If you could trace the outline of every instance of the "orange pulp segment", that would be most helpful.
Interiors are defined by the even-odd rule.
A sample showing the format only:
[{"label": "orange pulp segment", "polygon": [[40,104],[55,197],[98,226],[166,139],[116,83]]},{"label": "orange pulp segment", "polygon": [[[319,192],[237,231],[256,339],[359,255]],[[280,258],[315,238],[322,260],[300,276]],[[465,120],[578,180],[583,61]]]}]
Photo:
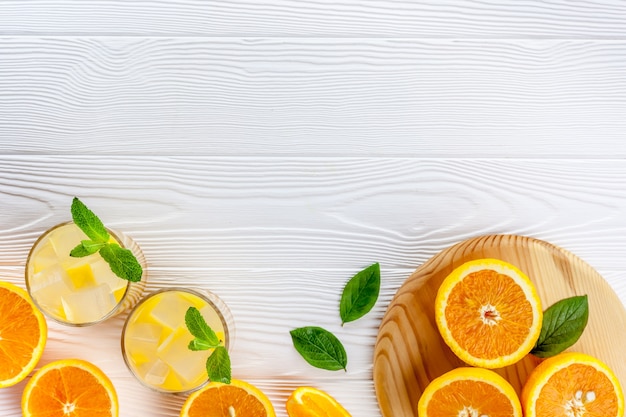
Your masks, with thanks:
[{"label": "orange pulp segment", "polygon": [[347,410],[343,406],[327,393],[318,389],[311,387],[304,386],[298,388],[292,392],[286,403],[286,408],[287,412],[290,417],[351,417]]},{"label": "orange pulp segment", "polygon": [[190,395],[182,407],[180,417],[225,417],[229,416],[244,417],[275,417],[274,409],[270,401],[264,393],[254,386],[246,382],[233,379],[230,384],[225,384],[217,382],[209,382],[206,386]]},{"label": "orange pulp segment", "polygon": [[526,417],[594,417],[598,416],[607,417],[623,417],[624,409],[624,395],[618,379],[608,366],[596,358],[586,354],[571,352],[559,354],[544,361],[531,373],[522,391],[522,402]]},{"label": "orange pulp segment", "polygon": [[25,387],[22,398],[22,407],[23,417],[117,417],[119,405],[116,392],[109,378],[97,367],[89,362],[77,359],[66,359],[47,364],[38,371],[34,375]]},{"label": "orange pulp segment", "polygon": [[540,300],[534,286],[527,276],[516,267],[503,261],[495,259],[480,259],[465,263],[457,268],[444,279],[438,291],[435,302],[436,323],[445,342],[457,356],[467,364],[487,368],[500,368],[517,362],[530,352],[540,334],[543,314]]},{"label": "orange pulp segment", "polygon": [[466,367],[454,369],[435,379],[427,386],[418,402],[418,417],[474,416],[505,417],[522,417],[522,411],[519,399],[512,386],[502,377],[493,371],[487,369]]},{"label": "orange pulp segment", "polygon": [[0,282],[0,388],[14,385],[23,380],[34,368],[40,359],[47,341],[47,325],[44,317],[40,311],[35,307],[26,291],[8,282]]}]

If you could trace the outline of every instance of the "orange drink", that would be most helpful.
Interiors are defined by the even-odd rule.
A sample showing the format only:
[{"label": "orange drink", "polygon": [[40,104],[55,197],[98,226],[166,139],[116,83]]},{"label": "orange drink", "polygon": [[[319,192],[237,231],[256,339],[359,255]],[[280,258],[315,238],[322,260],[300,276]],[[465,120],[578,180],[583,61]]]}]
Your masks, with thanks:
[{"label": "orange drink", "polygon": [[190,306],[198,309],[206,322],[216,334],[226,349],[231,348],[233,327],[232,317],[226,305],[214,294],[202,291],[179,288],[171,288],[153,293],[140,302],[129,315],[122,332],[122,351],[124,359],[130,371],[143,385],[162,392],[190,392],[208,383],[206,364],[207,359],[214,350],[190,351],[188,345],[194,338],[187,328],[185,322],[185,315]]},{"label": "orange drink", "polygon": [[[137,302],[145,285],[146,274],[145,267],[141,281],[134,283],[120,278],[113,273],[108,263],[97,253],[79,258],[69,256],[75,246],[88,238],[72,221],[55,226],[45,232],[32,247],[27,260],[25,274],[27,288],[36,306],[46,315],[56,321],[66,325],[83,326],[95,324],[123,311]],[[140,263],[146,264],[144,258],[138,246],[130,238],[110,231],[111,241],[131,250]]]}]

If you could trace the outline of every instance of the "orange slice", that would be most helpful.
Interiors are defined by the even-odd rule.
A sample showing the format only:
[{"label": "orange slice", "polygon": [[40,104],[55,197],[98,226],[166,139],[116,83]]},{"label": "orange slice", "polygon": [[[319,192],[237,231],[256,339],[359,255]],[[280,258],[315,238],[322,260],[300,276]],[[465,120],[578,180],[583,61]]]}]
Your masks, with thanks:
[{"label": "orange slice", "polygon": [[22,396],[22,412],[24,417],[118,417],[118,401],[116,392],[109,378],[96,366],[88,362],[77,359],[66,359],[50,363],[44,366],[36,372],[26,386]]},{"label": "orange slice", "polygon": [[254,386],[246,382],[233,379],[230,384],[225,384],[217,382],[210,382],[203,388],[191,394],[183,405],[180,415],[182,417],[224,417],[228,416],[245,417],[275,417],[274,409],[270,401],[264,393]]},{"label": "orange slice", "polygon": [[312,387],[303,386],[298,388],[292,392],[286,403],[286,408],[287,412],[290,417],[351,417],[349,413],[335,399],[325,392]]},{"label": "orange slice", "polygon": [[481,259],[468,262],[460,266],[444,279],[438,291],[435,302],[436,323],[445,342],[457,356],[467,364],[487,368],[500,368],[517,362],[530,352],[537,340],[541,330],[543,313],[540,300],[533,284],[524,273],[514,266],[498,259]]},{"label": "orange slice", "polygon": [[476,417],[480,416],[499,417],[522,417],[522,410],[518,396],[511,385],[502,377],[493,371],[480,368],[463,367],[454,369],[435,379],[427,386],[418,402],[418,417],[440,417],[455,416]]},{"label": "orange slice", "polygon": [[25,378],[34,368],[40,359],[47,340],[47,325],[44,317],[39,310],[35,307],[26,291],[8,282],[0,282],[0,388],[11,386],[16,384]]},{"label": "orange slice", "polygon": [[562,353],[545,360],[531,373],[522,391],[522,402],[526,417],[593,417],[597,416],[608,417],[623,417],[624,409],[624,394],[617,378],[608,366],[592,356],[580,353]]}]

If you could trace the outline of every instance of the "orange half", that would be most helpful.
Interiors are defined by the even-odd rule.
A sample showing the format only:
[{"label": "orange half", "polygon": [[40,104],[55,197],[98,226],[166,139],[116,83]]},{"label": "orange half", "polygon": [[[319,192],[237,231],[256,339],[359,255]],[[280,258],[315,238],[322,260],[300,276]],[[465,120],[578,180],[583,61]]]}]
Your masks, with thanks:
[{"label": "orange half", "polygon": [[22,412],[24,417],[118,417],[118,401],[116,392],[109,378],[96,366],[86,361],[75,359],[66,359],[47,364],[35,373],[24,389],[22,400]]},{"label": "orange half", "polygon": [[47,339],[47,325],[44,317],[40,311],[35,307],[26,291],[8,282],[0,282],[0,388],[12,386],[23,380],[35,367],[42,355]]},{"label": "orange half", "polygon": [[530,352],[537,340],[541,330],[543,313],[540,300],[534,286],[527,276],[516,267],[503,261],[495,259],[479,259],[461,265],[445,278],[438,291],[435,302],[435,313],[437,326],[444,341],[459,358],[469,365],[487,368],[500,368],[517,362]]},{"label": "orange half", "polygon": [[210,382],[203,388],[191,394],[183,405],[180,415],[182,417],[228,417],[232,416],[241,417],[275,417],[274,409],[268,397],[261,391],[253,385],[243,381],[233,379],[230,384],[225,384],[217,382]]},{"label": "orange half", "polygon": [[623,417],[624,411],[624,395],[619,381],[609,367],[598,359],[586,354],[572,352],[559,354],[544,361],[531,373],[522,391],[522,402],[526,417],[581,417],[585,416],[594,417]]},{"label": "orange half", "polygon": [[327,393],[312,387],[304,386],[298,388],[292,392],[286,403],[286,409],[289,417],[351,417],[347,410],[343,406]]},{"label": "orange half", "polygon": [[418,402],[418,417],[478,416],[503,417],[522,417],[522,409],[517,395],[512,386],[502,377],[493,371],[480,368],[463,367],[454,369],[435,379],[427,386]]}]

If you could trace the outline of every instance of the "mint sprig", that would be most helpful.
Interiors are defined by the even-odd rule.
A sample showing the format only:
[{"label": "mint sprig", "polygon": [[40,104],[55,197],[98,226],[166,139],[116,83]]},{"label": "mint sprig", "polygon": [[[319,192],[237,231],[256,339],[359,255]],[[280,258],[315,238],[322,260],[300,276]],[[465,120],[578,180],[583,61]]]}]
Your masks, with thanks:
[{"label": "mint sprig", "polygon": [[196,351],[213,349],[213,351],[207,359],[206,366],[208,376],[210,381],[222,382],[229,385],[231,381],[231,361],[227,349],[223,346],[223,342],[219,339],[213,330],[206,322],[198,309],[192,306],[187,311],[185,315],[185,323],[187,328],[194,338],[188,345],[189,350]]},{"label": "mint sprig", "polygon": [[70,256],[75,257],[84,257],[98,252],[105,261],[110,265],[111,269],[118,277],[132,282],[136,282],[140,281],[143,273],[141,266],[132,252],[128,249],[120,247],[117,243],[109,243],[110,235],[99,218],[83,203],[75,196],[72,201],[71,212],[73,221],[87,236],[90,240],[84,240],[70,251]]}]

